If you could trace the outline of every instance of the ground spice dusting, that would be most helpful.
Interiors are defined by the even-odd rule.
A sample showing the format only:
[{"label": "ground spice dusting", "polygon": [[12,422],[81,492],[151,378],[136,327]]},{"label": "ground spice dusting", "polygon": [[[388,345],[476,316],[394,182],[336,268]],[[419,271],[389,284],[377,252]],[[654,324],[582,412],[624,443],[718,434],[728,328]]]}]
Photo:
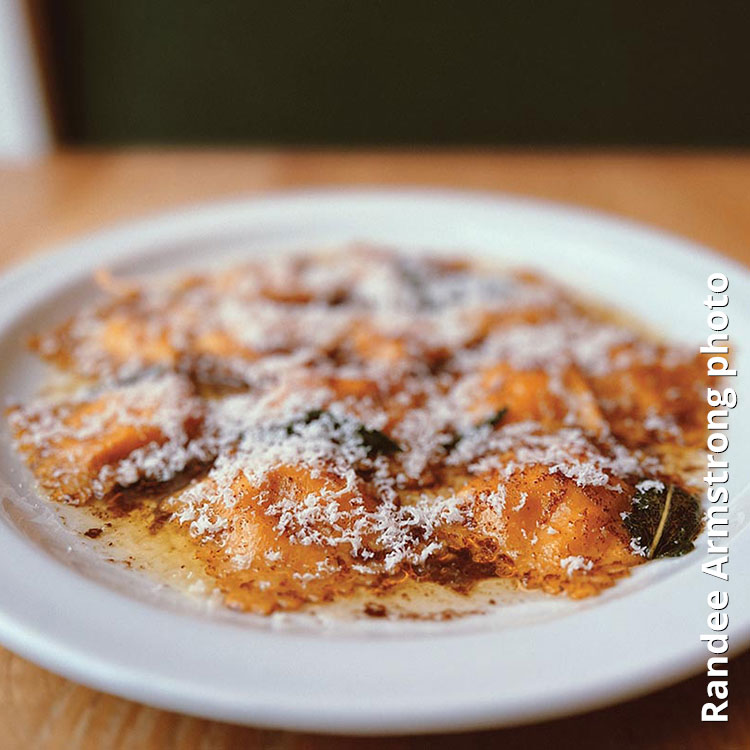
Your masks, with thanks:
[{"label": "ground spice dusting", "polygon": [[[117,282],[103,275],[103,299],[30,343],[39,355],[80,382],[77,393],[12,407],[8,415],[17,446],[43,489],[54,501],[95,507],[103,519],[131,514],[148,502],[149,512],[141,514],[147,534],[181,529],[191,541],[187,547],[231,607],[261,613],[297,609],[367,592],[377,596],[405,585],[437,584],[465,594],[480,580],[503,578],[523,587],[580,598],[600,592],[646,559],[625,525],[636,494],[673,485],[688,493],[690,479],[683,467],[702,441],[703,366],[689,351],[656,341],[542,276],[528,271],[503,271],[464,261],[358,247],[327,254],[278,255],[200,274]],[[368,617],[390,617],[387,606],[369,601],[361,610]],[[97,538],[103,528],[90,528],[84,535]]]}]

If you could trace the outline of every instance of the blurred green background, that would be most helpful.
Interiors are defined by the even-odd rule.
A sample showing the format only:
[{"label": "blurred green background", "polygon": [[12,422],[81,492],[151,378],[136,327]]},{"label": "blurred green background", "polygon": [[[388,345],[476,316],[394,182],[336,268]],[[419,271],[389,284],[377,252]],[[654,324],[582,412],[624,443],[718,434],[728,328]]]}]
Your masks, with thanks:
[{"label": "blurred green background", "polygon": [[44,6],[51,39],[51,67],[60,105],[60,130],[64,142],[79,144],[166,143],[173,144],[430,145],[435,144],[731,146],[750,144],[748,4],[737,2],[561,2],[450,0],[245,0],[47,0]]}]

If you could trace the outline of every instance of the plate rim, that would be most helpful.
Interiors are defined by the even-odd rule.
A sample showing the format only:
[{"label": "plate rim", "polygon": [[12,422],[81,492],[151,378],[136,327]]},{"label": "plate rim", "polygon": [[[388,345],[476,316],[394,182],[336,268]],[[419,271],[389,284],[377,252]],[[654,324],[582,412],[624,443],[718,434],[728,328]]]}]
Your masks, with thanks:
[{"label": "plate rim", "polygon": [[[465,729],[525,723],[595,708],[662,687],[692,674],[705,660],[705,651],[695,657],[674,659],[659,677],[652,670],[634,671],[614,690],[592,681],[586,690],[573,688],[567,696],[546,695],[551,702],[542,709],[529,698],[500,710],[496,702],[476,700],[473,706],[434,705],[421,711],[410,703],[407,713],[389,705],[392,714],[384,721],[368,710],[343,717],[313,702],[280,708],[259,700],[252,706],[235,702],[228,695],[212,703],[176,685],[173,679],[159,681],[158,674],[145,684],[143,671],[131,675],[122,663],[105,669],[100,660],[60,642],[53,636],[41,634],[7,610],[8,581],[0,577],[0,641],[19,654],[65,676],[104,691],[164,708],[201,716],[256,725],[330,732],[385,733]],[[492,192],[437,188],[343,187],[270,191],[243,197],[192,204],[126,221],[59,244],[53,249],[8,267],[0,277],[0,293],[35,275],[56,268],[62,279],[79,277],[91,251],[102,245],[114,246],[131,237],[162,236],[165,243],[180,224],[188,235],[197,226],[207,225],[209,237],[219,216],[230,216],[252,207],[257,211],[281,203],[351,202],[413,199],[469,205],[500,206],[544,214],[551,219],[587,224],[598,232],[640,236],[646,242],[657,241],[680,256],[688,253],[719,262],[736,277],[750,278],[750,272],[737,261],[662,229],[580,206]],[[7,561],[9,552],[40,552],[31,541],[17,536],[11,540],[5,523],[0,524],[0,562]],[[111,598],[124,597],[88,580],[97,590],[95,600],[110,603],[113,613],[124,614],[122,603]],[[18,587],[13,591],[24,603],[27,618],[44,610],[44,603]],[[740,627],[734,626],[735,640],[746,646],[750,643],[750,612]],[[38,570],[56,580],[53,568],[65,568],[47,558]],[[128,600],[130,607],[152,618],[157,608]],[[77,252],[81,257],[65,271],[61,267]],[[126,258],[128,251],[121,247],[115,255]],[[645,590],[655,596],[659,584]],[[744,528],[745,548],[749,537]]]}]

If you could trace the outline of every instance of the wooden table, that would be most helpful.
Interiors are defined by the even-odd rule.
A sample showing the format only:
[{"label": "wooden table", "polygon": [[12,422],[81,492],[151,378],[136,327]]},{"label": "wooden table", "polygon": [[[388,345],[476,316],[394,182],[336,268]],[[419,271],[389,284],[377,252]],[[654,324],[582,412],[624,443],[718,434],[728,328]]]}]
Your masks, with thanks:
[{"label": "wooden table", "polygon": [[[62,239],[120,220],[198,200],[291,187],[346,184],[429,185],[509,191],[586,205],[645,221],[705,243],[750,265],[750,154],[680,154],[589,152],[438,152],[178,152],[126,152],[64,153],[28,166],[0,165],[0,264],[7,265]],[[0,748],[52,750],[130,748],[134,750],[260,748],[414,748],[424,746],[426,738],[361,739],[333,738],[256,730],[194,719],[149,708],[92,691],[47,672],[0,648]],[[430,738],[431,747],[513,748],[750,748],[750,652],[735,658],[731,668],[730,723],[723,725],[700,724],[699,711],[705,695],[706,677],[699,677],[645,698],[582,716],[522,728]]]}]

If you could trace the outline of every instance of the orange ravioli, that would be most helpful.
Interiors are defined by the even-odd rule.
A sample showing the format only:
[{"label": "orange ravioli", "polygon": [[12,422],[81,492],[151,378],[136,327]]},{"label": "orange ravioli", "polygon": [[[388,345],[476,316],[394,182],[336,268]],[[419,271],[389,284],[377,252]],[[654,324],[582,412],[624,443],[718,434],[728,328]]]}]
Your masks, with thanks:
[{"label": "orange ravioli", "polygon": [[204,405],[195,395],[189,381],[172,375],[157,380],[103,390],[68,401],[40,402],[28,407],[17,407],[11,410],[10,417],[18,446],[42,487],[56,500],[80,504],[105,497],[117,487],[126,487],[143,480],[167,482],[192,462],[208,460],[212,454],[204,435],[205,420]]},{"label": "orange ravioli", "polygon": [[539,588],[552,593],[564,591],[576,599],[610,586],[632,566],[645,561],[630,548],[630,538],[620,521],[620,515],[630,508],[630,494],[603,487],[579,487],[574,480],[540,466],[531,466],[502,481],[496,473],[474,479],[458,492],[471,507],[471,522],[467,525],[447,527],[444,531],[446,544],[450,550],[469,549],[482,550],[487,563],[487,549],[494,550],[497,575],[517,580],[526,588]]},{"label": "orange ravioli", "polygon": [[[15,445],[51,499],[105,509],[124,490],[136,505],[154,488],[154,533],[164,526],[180,534],[191,557],[232,608],[266,614],[367,595],[384,596],[400,585],[440,585],[469,596],[475,584],[490,578],[575,599],[595,595],[656,553],[681,554],[690,549],[701,518],[685,467],[703,443],[705,369],[692,352],[661,343],[537,273],[500,270],[477,263],[357,247],[344,252],[271,256],[200,274],[129,281],[100,277],[104,299],[32,340],[32,347],[52,364],[89,384],[79,395],[41,401],[9,410]],[[673,494],[683,505],[682,524],[667,541],[656,537],[670,524],[652,522],[669,511]]]},{"label": "orange ravioli", "polygon": [[699,443],[705,430],[705,410],[701,398],[709,384],[704,364],[699,355],[670,365],[660,361],[648,363],[637,362],[607,374],[591,378],[592,389],[599,402],[614,435],[628,445],[647,445],[655,439],[671,438],[690,444]]},{"label": "orange ravioli", "polygon": [[[355,549],[347,537],[353,534],[357,521],[374,508],[372,500],[354,490],[347,489],[340,477],[330,472],[319,474],[293,466],[282,466],[270,472],[260,484],[253,485],[241,470],[229,485],[228,492],[213,493],[216,499],[202,506],[198,523],[211,527],[217,525],[222,544],[211,541],[198,547],[198,556],[205,561],[230,607],[266,614],[277,609],[296,609],[306,603],[329,601],[362,585],[363,576],[352,567],[364,561],[363,552],[372,556],[372,538],[358,539],[362,547]],[[196,522],[194,514],[183,509],[179,497],[172,503],[181,522]],[[302,512],[309,516],[303,536],[293,519]],[[201,484],[192,493],[201,491]]]},{"label": "orange ravioli", "polygon": [[601,432],[605,426],[605,422],[592,391],[577,368],[571,364],[561,372],[549,373],[542,370],[517,371],[506,363],[501,363],[481,372],[481,388],[474,409],[474,413],[486,413],[508,408],[507,421],[534,420],[550,428],[558,428],[566,424],[576,424],[591,432]]}]

